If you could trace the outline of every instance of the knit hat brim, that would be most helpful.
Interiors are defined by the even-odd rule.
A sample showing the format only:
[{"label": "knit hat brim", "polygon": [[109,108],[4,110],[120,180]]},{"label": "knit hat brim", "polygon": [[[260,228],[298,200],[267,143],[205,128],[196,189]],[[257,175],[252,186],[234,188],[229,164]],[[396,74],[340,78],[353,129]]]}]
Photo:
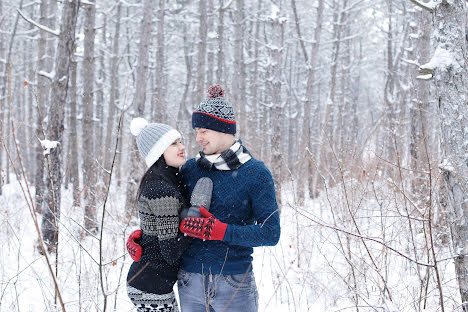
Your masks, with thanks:
[{"label": "knit hat brim", "polygon": [[145,158],[145,161],[148,167],[151,167],[161,156],[170,145],[175,141],[180,138],[181,138],[181,134],[176,130],[175,129],[171,129],[171,130],[164,134],[151,149]]},{"label": "knit hat brim", "polygon": [[204,112],[194,111],[192,114],[192,128],[203,128],[229,134],[236,134],[236,122],[228,120],[222,119]]}]

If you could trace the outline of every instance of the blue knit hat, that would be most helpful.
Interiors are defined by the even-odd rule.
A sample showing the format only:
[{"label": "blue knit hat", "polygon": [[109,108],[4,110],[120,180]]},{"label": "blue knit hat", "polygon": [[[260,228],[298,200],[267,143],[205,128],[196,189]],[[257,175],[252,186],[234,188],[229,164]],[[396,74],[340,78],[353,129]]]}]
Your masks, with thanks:
[{"label": "blue knit hat", "polygon": [[209,129],[223,133],[234,134],[236,133],[236,122],[233,108],[229,102],[224,97],[224,90],[220,85],[216,84],[209,87],[206,93],[208,97],[200,103],[196,110],[192,114],[192,128],[202,128]]},{"label": "blue knit hat", "polygon": [[143,118],[134,118],[131,122],[130,129],[132,134],[136,137],[136,141],[139,152],[144,159],[148,167],[152,166],[172,143],[181,137],[179,132],[168,125],[157,123],[149,123]]}]

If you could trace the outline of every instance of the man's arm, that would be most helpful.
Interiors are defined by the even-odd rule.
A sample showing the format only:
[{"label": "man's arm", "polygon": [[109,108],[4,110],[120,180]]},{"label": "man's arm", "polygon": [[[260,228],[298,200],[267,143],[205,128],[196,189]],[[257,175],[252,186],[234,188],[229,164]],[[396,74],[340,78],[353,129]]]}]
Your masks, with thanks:
[{"label": "man's arm", "polygon": [[272,176],[268,169],[264,166],[260,171],[255,181],[250,188],[250,193],[251,203],[255,219],[257,224],[251,225],[238,225],[228,224],[223,240],[231,244],[248,247],[267,246],[272,246],[278,243],[280,236],[280,225],[279,210],[276,198],[274,184]]}]

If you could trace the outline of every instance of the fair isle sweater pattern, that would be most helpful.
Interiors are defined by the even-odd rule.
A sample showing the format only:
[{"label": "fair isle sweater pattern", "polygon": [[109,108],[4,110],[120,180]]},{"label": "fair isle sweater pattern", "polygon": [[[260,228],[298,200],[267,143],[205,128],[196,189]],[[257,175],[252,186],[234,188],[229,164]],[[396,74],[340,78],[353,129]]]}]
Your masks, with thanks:
[{"label": "fair isle sweater pattern", "polygon": [[179,214],[182,209],[188,209],[188,203],[179,189],[178,185],[168,179],[164,179],[157,177],[150,181],[142,188],[137,205],[140,218],[140,226],[143,232],[140,244],[143,249],[143,254],[139,262],[133,262],[129,270],[127,278],[130,286],[142,291],[154,294],[167,294],[171,292],[174,284],[177,279],[177,275],[179,268],[181,255],[188,246],[191,240],[180,233],[178,229],[179,225]]},{"label": "fair isle sweater pattern", "polygon": [[178,216],[181,206],[180,201],[176,198],[168,196],[166,197],[150,199],[142,195],[139,200],[139,206],[138,204],[139,211],[140,223],[142,231],[148,235],[157,236],[159,241],[177,237],[178,225],[179,220]]}]

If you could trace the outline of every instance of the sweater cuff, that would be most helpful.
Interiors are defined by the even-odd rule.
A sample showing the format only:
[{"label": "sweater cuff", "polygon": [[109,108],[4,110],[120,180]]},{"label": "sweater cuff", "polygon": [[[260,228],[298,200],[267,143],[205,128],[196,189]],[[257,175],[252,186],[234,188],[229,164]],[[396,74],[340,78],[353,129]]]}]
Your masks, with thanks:
[{"label": "sweater cuff", "polygon": [[228,223],[226,230],[223,240],[225,242],[231,242],[232,238],[232,233],[233,227],[229,224]]}]

